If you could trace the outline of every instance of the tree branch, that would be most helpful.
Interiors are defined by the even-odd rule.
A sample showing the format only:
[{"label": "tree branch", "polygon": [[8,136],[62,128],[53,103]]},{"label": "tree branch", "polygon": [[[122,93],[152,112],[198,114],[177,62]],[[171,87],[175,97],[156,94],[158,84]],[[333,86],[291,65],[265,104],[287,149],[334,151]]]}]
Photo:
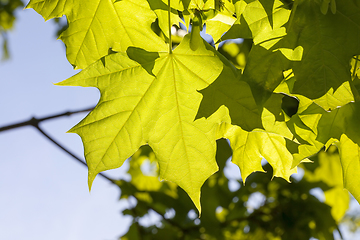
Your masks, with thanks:
[{"label": "tree branch", "polygon": [[[85,166],[88,167],[85,161],[84,161],[80,158],[67,149],[58,142],[48,135],[39,125],[41,122],[61,117],[65,116],[69,116],[73,114],[87,112],[91,111],[94,107],[90,107],[92,108],[88,108],[75,111],[68,111],[63,113],[47,116],[48,117],[38,118],[33,117],[29,120],[18,123],[9,125],[2,127],[0,127],[0,132],[18,128],[26,126],[32,126],[34,127],[44,136],[58,147],[68,154],[80,163]],[[112,179],[102,173],[97,174],[99,175],[111,182],[115,184],[115,180]]]},{"label": "tree branch", "polygon": [[32,117],[30,120],[26,121],[1,127],[0,128],[0,132],[9,130],[25,126],[33,126],[35,127],[41,122],[48,120],[65,116],[69,116],[73,114],[92,111],[91,110],[95,108],[94,107],[83,109],[82,110],[72,111],[68,111],[63,113],[52,115],[42,118],[38,118]]},{"label": "tree branch", "polygon": [[[67,153],[80,163],[85,166],[88,167],[87,165],[82,159],[78,157],[63,146],[52,138],[46,133],[41,129],[39,125],[36,125],[35,128],[49,140],[61,149]],[[102,173],[97,174],[103,177],[112,183],[114,183],[114,180],[110,178]]]}]

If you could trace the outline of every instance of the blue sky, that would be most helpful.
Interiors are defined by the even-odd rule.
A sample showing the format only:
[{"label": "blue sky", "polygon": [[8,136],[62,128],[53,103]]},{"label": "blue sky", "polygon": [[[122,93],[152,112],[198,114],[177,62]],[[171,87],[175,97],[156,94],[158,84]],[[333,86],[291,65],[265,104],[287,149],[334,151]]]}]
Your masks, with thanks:
[{"label": "blue sky", "polygon": [[[0,239],[13,240],[23,239],[52,240],[85,240],[115,239],[127,230],[130,219],[120,215],[120,211],[128,203],[118,201],[120,190],[101,178],[97,176],[90,194],[87,185],[87,169],[75,161],[42,136],[33,127],[25,127],[0,133]],[[18,20],[14,29],[9,35],[9,47],[11,55],[11,59],[5,62],[0,62],[0,112],[0,126],[29,119],[33,116],[42,117],[70,110],[75,110],[95,105],[99,98],[97,89],[74,87],[61,87],[52,85],[77,73],[65,58],[65,49],[60,40],[56,40],[54,24],[50,21],[45,23],[42,17],[31,9],[17,12]],[[83,156],[83,149],[81,141],[77,135],[65,132],[85,116],[83,113],[78,115],[45,122],[41,125],[48,133],[79,156]],[[111,171],[107,174],[117,177],[124,173],[122,169]]]}]

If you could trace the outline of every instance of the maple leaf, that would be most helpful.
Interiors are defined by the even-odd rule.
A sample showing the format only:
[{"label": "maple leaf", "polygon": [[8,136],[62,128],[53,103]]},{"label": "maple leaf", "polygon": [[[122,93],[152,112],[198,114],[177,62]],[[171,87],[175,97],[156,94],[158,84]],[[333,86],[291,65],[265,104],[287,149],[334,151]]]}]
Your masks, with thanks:
[{"label": "maple leaf", "polygon": [[340,155],[340,159],[342,167],[343,175],[344,186],[354,197],[360,203],[360,193],[358,176],[360,169],[360,147],[344,134],[341,137],[339,147]]},{"label": "maple leaf", "polygon": [[305,173],[304,178],[311,182],[321,181],[327,184],[331,188],[323,192],[325,195],[325,203],[331,206],[332,208],[331,212],[335,220],[339,222],[344,216],[349,206],[349,202],[350,200],[348,191],[344,190],[342,170],[340,159],[336,147],[333,145],[325,151],[320,151],[314,160],[318,166],[313,172],[305,169]]},{"label": "maple leaf", "polygon": [[32,8],[40,14],[47,20],[65,15],[66,14],[69,26],[59,37],[65,44],[67,48],[67,57],[69,62],[76,68],[82,69],[104,56],[108,54],[110,48],[115,51],[124,52],[130,46],[136,46],[151,51],[160,51],[166,48],[166,44],[151,30],[151,25],[156,18],[156,16],[149,6],[146,0],[124,0],[115,2],[112,0],[89,0],[85,2],[81,0],[31,0],[26,8]]},{"label": "maple leaf", "polygon": [[240,168],[242,178],[245,182],[246,178],[253,172],[257,171],[262,172],[264,171],[261,164],[261,161],[264,157],[270,164],[274,170],[273,176],[281,177],[290,182],[290,177],[292,174],[297,172],[297,168],[293,168],[293,158],[286,146],[286,140],[280,135],[260,130],[254,130],[251,132],[247,132],[236,126],[232,126],[225,134],[225,137],[230,140],[233,151],[233,157],[232,161]]},{"label": "maple leaf", "polygon": [[317,140],[321,142],[325,143],[331,138],[335,139],[340,140],[342,134],[346,134],[347,137],[357,144],[360,144],[360,131],[359,127],[360,111],[360,102],[354,103],[349,103],[342,107],[334,110],[330,112],[323,113],[316,127],[318,132]]},{"label": "maple leaf", "polygon": [[215,1],[215,9],[214,16],[206,20],[206,33],[212,36],[214,42],[217,44],[219,43],[222,35],[229,30],[236,20],[234,16],[235,11],[235,7],[231,1]]},{"label": "maple leaf", "polygon": [[[298,172],[296,166],[293,166],[293,157],[291,153],[287,148],[287,141],[285,137],[275,132],[269,132],[263,129],[254,129],[251,131],[246,131],[236,125],[232,125],[229,110],[223,105],[209,118],[213,122],[217,123],[217,138],[226,138],[230,140],[230,145],[233,151],[232,162],[236,164],[240,169],[242,179],[245,183],[247,177],[254,172],[264,172],[261,163],[262,159],[266,159],[273,168],[273,176],[281,177],[290,182],[290,177],[292,174]],[[289,131],[286,132],[291,134]]]},{"label": "maple leaf", "polygon": [[230,65],[225,67],[229,69],[228,71],[223,71],[221,75],[208,87],[199,92],[204,96],[198,111],[197,118],[208,117],[212,115],[220,106],[224,105],[228,108],[231,119],[231,123],[239,126],[243,129],[249,131],[253,130],[255,128],[262,128],[261,117],[250,88],[246,82],[240,80],[242,75]]},{"label": "maple leaf", "polygon": [[169,8],[167,0],[148,0],[149,5],[151,9],[155,12],[158,21],[159,27],[162,31],[163,34],[168,38],[169,38],[169,28],[171,28],[171,26],[175,25],[179,26],[179,22],[183,22],[181,18],[179,16],[177,11],[183,11],[184,9],[183,3],[181,1],[177,1],[171,0],[170,8]]},{"label": "maple leaf", "polygon": [[[327,100],[317,103],[327,110],[341,106],[353,100],[353,95],[350,90],[349,84],[341,93],[335,93],[345,83],[351,82],[350,69],[349,60],[360,52],[360,47],[358,43],[360,39],[359,31],[360,11],[358,0],[346,0],[344,1],[338,1],[336,14],[322,14],[319,9],[318,5],[313,1],[305,1],[298,6],[294,16],[293,23],[288,30],[290,32],[287,38],[303,48],[303,54],[302,61],[293,62],[293,69],[296,80],[292,92],[303,95],[311,99],[316,99],[326,95],[330,95]],[[342,99],[346,98],[347,101],[334,102],[331,98]],[[306,13],[306,18],[301,17]]]},{"label": "maple leaf", "polygon": [[[239,166],[244,181],[251,172],[262,171],[261,160],[266,158],[274,169],[274,175],[288,180],[298,164],[336,140],[340,141],[340,152],[346,188],[359,200],[359,193],[354,187],[357,183],[355,173],[347,167],[351,165],[357,170],[360,157],[356,152],[360,143],[358,123],[359,115],[359,102],[349,103],[359,99],[359,80],[357,76],[357,56],[352,60],[353,74],[351,79],[350,59],[360,53],[360,0],[344,0],[339,3],[324,1],[320,8],[318,1],[244,0],[224,4],[228,11],[222,9],[219,1],[189,0],[185,1],[165,0],[90,0],[85,2],[80,0],[31,0],[27,7],[32,7],[46,19],[67,15],[69,27],[60,37],[67,46],[67,56],[70,63],[85,70],[59,84],[89,87],[97,87],[101,93],[100,101],[94,110],[82,121],[70,130],[82,136],[89,170],[89,187],[98,172],[118,167],[142,146],[147,144],[153,149],[159,164],[160,177],[178,184],[186,191],[200,211],[200,189],[205,180],[218,169],[215,159],[216,145],[214,140],[224,137],[230,140],[233,151],[233,162]],[[246,65],[242,74],[214,49],[200,38],[200,30],[205,22],[217,44],[221,40],[240,37],[252,39],[254,44],[246,58]],[[172,51],[170,28],[180,21],[180,15],[187,26],[192,22],[192,33],[187,35],[176,49]],[[282,107],[283,93],[300,100],[294,114],[286,115]],[[161,28],[160,37],[152,31],[153,26]],[[234,23],[233,9],[238,17]]]},{"label": "maple leaf", "polygon": [[255,45],[270,40],[276,40],[270,42],[275,43],[281,39],[281,37],[286,36],[286,29],[284,25],[288,20],[291,12],[285,4],[280,0],[253,0],[247,1],[242,0],[236,1],[235,6],[237,19],[227,33],[221,38],[222,40],[238,38],[253,38]]},{"label": "maple leaf", "polygon": [[[355,186],[359,186],[359,179],[354,175],[360,164],[360,157],[358,151],[360,140],[360,134],[358,125],[360,117],[359,112],[360,104],[357,102],[353,103],[349,103],[342,107],[328,112],[308,98],[298,95],[300,101],[299,112],[287,123],[297,139],[307,142],[300,145],[297,153],[293,154],[294,158],[293,167],[299,164],[303,159],[316,153],[323,147],[329,147],[332,143],[340,141],[339,147],[340,153],[340,160],[343,171],[344,182],[343,187],[347,189],[359,202],[359,192]],[[324,171],[325,167],[331,167],[332,163],[328,162],[326,166],[319,169],[319,171]],[[337,213],[336,218],[338,219],[341,214]],[[337,183],[341,185],[342,183]]]},{"label": "maple leaf", "polygon": [[133,48],[128,49],[127,54],[121,53],[112,54],[93,64],[78,74],[58,84],[65,85],[91,87],[97,87],[101,93],[101,98],[95,109],[83,120],[69,131],[80,135],[84,144],[86,158],[89,169],[89,186],[98,172],[119,167],[128,158],[142,145],[149,144],[154,151],[159,162],[160,172],[160,178],[175,182],[187,192],[200,212],[200,189],[204,181],[218,169],[215,159],[216,145],[216,124],[202,118],[194,121],[202,96],[197,91],[210,85],[221,73],[223,65],[215,50],[205,42],[198,43],[199,47],[194,52],[190,47],[190,33],[172,53],[160,52],[147,52],[141,49]]},{"label": "maple leaf", "polygon": [[[309,1],[295,2],[290,12],[289,7],[278,0],[273,1],[273,5],[261,0],[249,1],[240,1],[235,3],[238,19],[232,27],[221,39],[225,39],[241,37],[246,38],[253,38],[255,45],[249,55],[247,67],[244,71],[244,76],[243,80],[248,82],[252,88],[256,92],[255,96],[262,96],[267,91],[272,92],[282,80],[282,71],[293,68],[296,81],[291,89],[291,93],[300,94],[314,100],[325,109],[334,109],[354,100],[354,96],[350,89],[351,81],[349,60],[360,52],[360,46],[356,43],[360,41],[359,31],[360,9],[358,0],[349,0],[338,2],[335,13],[323,15],[316,1]],[[296,57],[289,57],[288,51],[298,49]],[[263,104],[265,98],[256,100],[259,104]],[[279,56],[277,49],[281,52],[287,60]],[[260,72],[257,64],[264,63]]]}]

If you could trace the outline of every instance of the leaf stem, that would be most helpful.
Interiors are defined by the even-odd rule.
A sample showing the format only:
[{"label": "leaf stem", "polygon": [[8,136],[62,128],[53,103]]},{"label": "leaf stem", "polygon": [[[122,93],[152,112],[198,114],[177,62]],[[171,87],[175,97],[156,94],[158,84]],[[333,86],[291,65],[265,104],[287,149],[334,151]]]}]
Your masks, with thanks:
[{"label": "leaf stem", "polygon": [[290,16],[288,23],[289,23],[287,30],[287,32],[288,34],[290,30],[291,30],[293,22],[294,16],[296,12],[298,4],[298,0],[294,0],[294,3],[291,11]]},{"label": "leaf stem", "polygon": [[35,125],[43,121],[44,121],[61,117],[65,116],[69,116],[73,114],[87,112],[91,111],[94,107],[90,107],[92,108],[88,108],[75,111],[69,111],[62,113],[49,116],[42,118],[38,118],[32,117],[30,120],[21,122],[19,123],[12,124],[5,126],[0,127],[0,132],[9,130],[21,127],[28,126],[37,126]]},{"label": "leaf stem", "polygon": [[172,28],[171,23],[171,17],[170,12],[171,14],[171,9],[170,0],[168,0],[168,17],[169,33],[169,53],[172,54],[172,41],[171,26]]},{"label": "leaf stem", "polygon": [[353,71],[352,76],[353,81],[355,78],[357,66],[358,60],[359,62],[358,56],[355,56],[355,62]]}]

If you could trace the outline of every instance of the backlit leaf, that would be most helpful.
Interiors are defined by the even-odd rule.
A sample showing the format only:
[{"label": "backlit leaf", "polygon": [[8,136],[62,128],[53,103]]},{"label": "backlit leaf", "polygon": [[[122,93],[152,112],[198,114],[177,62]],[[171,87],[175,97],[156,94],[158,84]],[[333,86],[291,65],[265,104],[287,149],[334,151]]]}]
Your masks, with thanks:
[{"label": "backlit leaf", "polygon": [[322,181],[328,185],[331,189],[325,191],[325,203],[332,206],[332,214],[335,220],[339,222],[344,216],[349,206],[349,200],[350,202],[349,194],[344,188],[343,177],[339,155],[335,146],[333,144],[326,152],[324,151],[319,152],[316,159],[313,160],[318,162],[319,166],[313,172],[307,171],[304,176],[308,181]]},{"label": "backlit leaf", "polygon": [[215,159],[216,145],[216,124],[203,118],[194,121],[201,99],[201,94],[196,91],[209,86],[220,74],[222,70],[222,63],[211,46],[201,42],[196,51],[190,50],[190,35],[187,35],[181,44],[171,54],[163,52],[157,53],[134,48],[128,49],[128,56],[122,53],[112,54],[95,63],[77,75],[59,84],[89,87],[97,87],[101,93],[100,101],[94,110],[83,120],[70,131],[81,135],[85,148],[85,154],[89,168],[89,182],[90,186],[98,172],[118,167],[142,145],[149,144],[154,151],[159,162],[161,179],[165,179],[176,183],[186,191],[194,202],[196,206],[200,211],[200,189],[204,181],[218,169]]},{"label": "backlit leaf", "polygon": [[340,159],[342,167],[344,182],[344,186],[354,197],[360,203],[360,187],[359,189],[360,182],[358,177],[360,169],[360,149],[358,144],[356,144],[349,138],[343,133],[340,140]]},{"label": "backlit leaf", "polygon": [[276,134],[270,133],[260,130],[254,130],[251,132],[247,132],[237,127],[234,126],[229,128],[225,135],[225,137],[229,139],[233,150],[233,157],[232,161],[239,166],[242,178],[244,181],[252,172],[259,171],[263,171],[261,163],[262,158],[265,158],[270,164],[274,170],[273,176],[281,177],[289,181],[292,174],[296,172],[296,168],[292,168],[293,157],[286,147],[286,142],[284,138]]},{"label": "backlit leaf", "polygon": [[[344,1],[338,1],[336,14],[328,14],[324,15],[320,12],[317,4],[313,1],[304,1],[303,4],[299,4],[293,19],[292,31],[288,38],[293,38],[292,34],[297,34],[294,40],[298,46],[302,46],[304,50],[302,62],[293,62],[293,68],[296,80],[293,90],[293,93],[301,94],[309,98],[314,99],[318,98],[326,94],[331,89],[335,92],[343,83],[350,81],[350,67],[349,62],[350,58],[360,52],[360,45],[356,43],[360,42],[360,36],[359,32],[360,28],[360,9],[358,5],[359,1],[355,0],[348,0]],[[304,19],[302,16],[306,13],[308,17]],[[322,107],[326,108],[330,104],[326,104]],[[347,99],[349,93],[344,93]],[[353,96],[350,92],[350,98]]]},{"label": "backlit leaf", "polygon": [[[358,185],[360,130],[360,82],[359,78],[360,32],[360,0],[300,0],[240,0],[236,1],[176,0],[31,0],[27,7],[35,9],[45,20],[66,16],[70,27],[59,36],[66,46],[68,60],[76,68],[83,68],[83,71],[59,84],[99,88],[101,95],[98,105],[90,114],[70,131],[81,135],[89,168],[89,186],[99,172],[119,167],[128,158],[133,156],[132,181],[127,188],[123,182],[124,191],[131,189],[158,191],[164,184],[157,182],[156,176],[142,176],[139,168],[150,156],[142,157],[140,147],[152,149],[159,166],[159,178],[174,182],[184,189],[200,211],[200,187],[218,168],[215,158],[217,138],[228,138],[233,152],[232,161],[239,166],[244,181],[253,171],[263,171],[262,160],[266,159],[273,168],[273,176],[281,177],[289,181],[297,166],[324,148],[329,148],[335,142],[339,142],[340,158],[346,188],[359,200]],[[327,159],[321,151],[319,157],[321,163],[316,177],[339,190],[339,177],[330,180],[323,176],[340,164],[332,162],[326,165]],[[183,38],[178,36],[177,42],[172,45],[170,31],[173,24],[177,25],[182,21],[191,32]],[[146,207],[139,212],[145,215],[148,203],[160,196],[153,193],[145,194],[139,192],[136,196]],[[219,210],[218,214],[210,213],[204,222],[223,221],[231,214],[228,210]],[[206,24],[206,32],[212,36],[218,51],[203,40],[199,34]],[[340,220],[345,208],[332,207],[335,218]],[[239,39],[221,46],[221,41],[234,38],[245,38],[240,47]],[[216,209],[222,200],[205,203],[212,209]],[[212,182],[219,179],[212,177],[205,188],[212,188]],[[327,239],[331,238],[332,229],[325,229]],[[345,196],[338,204],[345,207]],[[335,206],[338,202],[328,200],[330,205]]]},{"label": "backlit leaf", "polygon": [[114,3],[114,0],[89,0],[85,2],[80,0],[31,0],[27,7],[35,10],[47,20],[66,15],[69,25],[68,29],[61,34],[60,38],[65,44],[67,48],[67,57],[70,63],[77,68],[84,68],[107,54],[110,48],[115,51],[124,52],[130,46],[134,46],[142,48],[149,51],[157,51],[166,50],[166,44],[151,30],[151,24],[157,17],[150,8],[145,0],[136,1],[134,0],[124,0]]}]

